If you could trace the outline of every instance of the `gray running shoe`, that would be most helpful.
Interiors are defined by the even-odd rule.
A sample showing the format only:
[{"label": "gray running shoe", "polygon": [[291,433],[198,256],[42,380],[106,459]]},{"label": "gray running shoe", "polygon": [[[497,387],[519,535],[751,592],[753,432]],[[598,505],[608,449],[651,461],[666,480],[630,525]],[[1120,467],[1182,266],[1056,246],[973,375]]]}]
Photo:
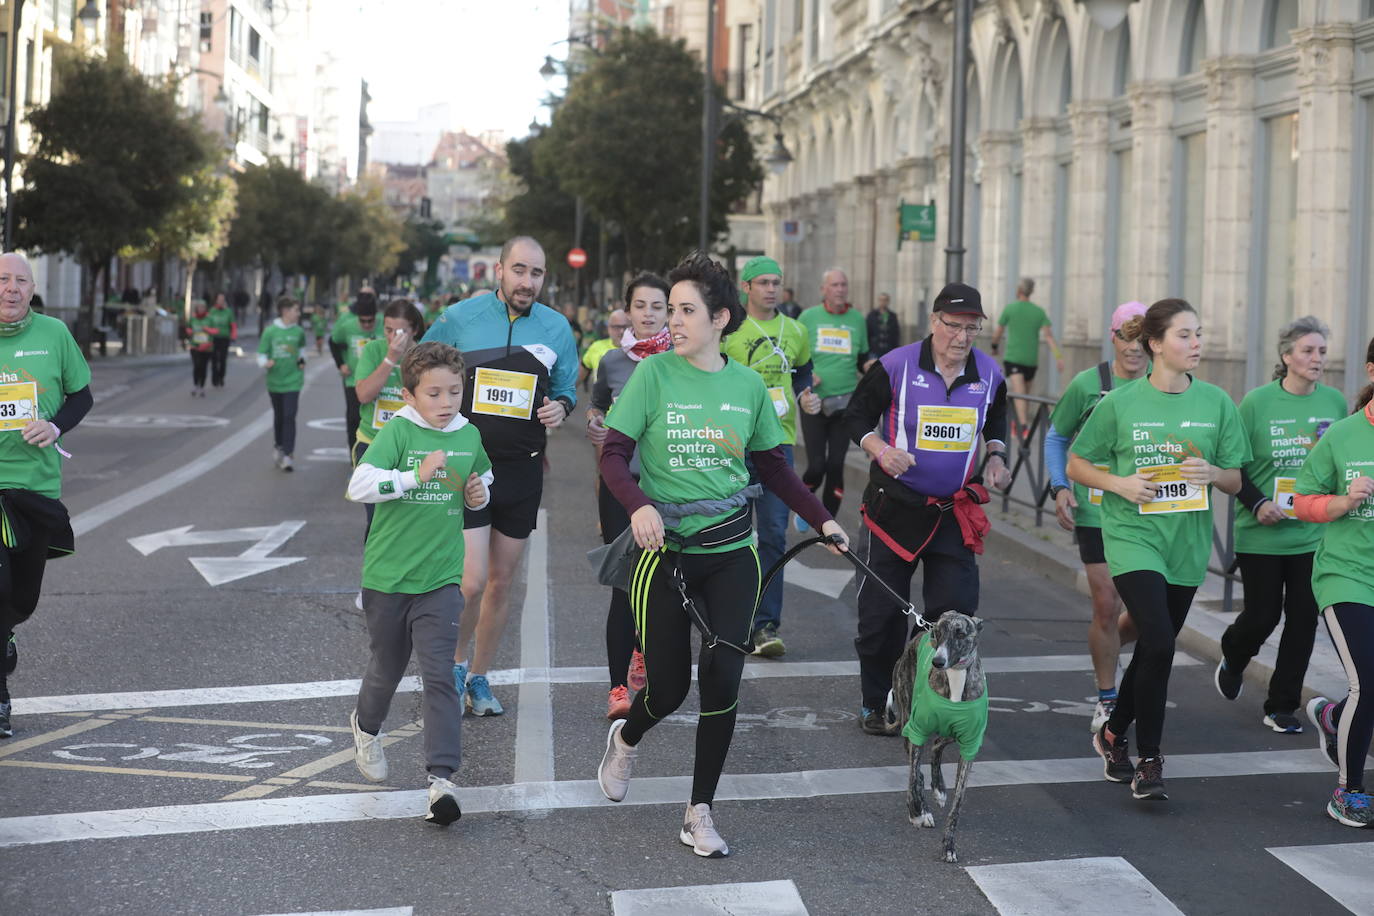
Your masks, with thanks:
[{"label": "gray running shoe", "polygon": [[768,658],[780,657],[785,654],[785,646],[777,632],[777,625],[768,623],[755,630],[752,636],[753,647],[753,654]]},{"label": "gray running shoe", "polygon": [[710,805],[702,803],[687,807],[679,839],[683,844],[691,847],[697,856],[710,858],[721,858],[729,855],[728,846],[714,826]]},{"label": "gray running shoe", "polygon": [[350,713],[349,720],[355,744],[355,763],[364,777],[373,782],[379,783],[385,781],[389,772],[382,742],[383,734],[372,735],[362,730],[357,720],[356,709]]},{"label": "gray running shoe", "polygon": [[1339,770],[1339,761],[1337,743],[1337,729],[1330,724],[1330,714],[1328,707],[1333,705],[1329,699],[1323,696],[1316,696],[1306,704],[1306,714],[1314,726],[1318,739],[1318,746],[1327,760]]},{"label": "gray running shoe", "polygon": [[607,737],[606,750],[598,770],[597,778],[604,795],[612,802],[621,802],[627,793],[628,787],[637,753],[637,748],[625,744],[619,737],[626,720],[618,718],[609,728]]},{"label": "gray running shoe", "polygon": [[425,821],[440,826],[446,826],[461,818],[461,811],[457,797],[457,787],[448,779],[429,774],[427,778],[428,782],[428,812],[425,817]]}]

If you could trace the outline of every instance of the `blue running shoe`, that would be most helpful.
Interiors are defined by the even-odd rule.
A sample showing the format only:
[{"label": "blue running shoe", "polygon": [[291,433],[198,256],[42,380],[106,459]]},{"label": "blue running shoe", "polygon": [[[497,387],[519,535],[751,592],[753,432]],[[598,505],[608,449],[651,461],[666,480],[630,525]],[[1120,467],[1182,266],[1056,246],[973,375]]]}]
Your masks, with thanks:
[{"label": "blue running shoe", "polygon": [[468,710],[475,716],[498,716],[503,714],[503,708],[492,692],[487,677],[480,675],[474,675],[468,680],[466,701]]},{"label": "blue running shoe", "polygon": [[461,706],[465,700],[467,688],[467,667],[465,663],[455,663],[453,666],[453,678],[455,686]]},{"label": "blue running shoe", "polygon": [[1367,827],[1374,823],[1374,796],[1364,793],[1354,792],[1338,787],[1334,792],[1332,798],[1327,807],[1327,814],[1342,824],[1351,827]]}]

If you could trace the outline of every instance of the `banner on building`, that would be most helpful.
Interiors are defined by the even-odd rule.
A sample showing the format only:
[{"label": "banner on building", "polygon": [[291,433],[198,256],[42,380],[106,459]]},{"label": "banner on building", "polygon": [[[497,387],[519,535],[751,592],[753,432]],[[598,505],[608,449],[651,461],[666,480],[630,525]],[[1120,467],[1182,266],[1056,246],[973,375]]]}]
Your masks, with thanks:
[{"label": "banner on building", "polygon": [[936,207],[933,201],[927,205],[899,203],[898,248],[900,252],[903,241],[934,241],[936,232]]}]

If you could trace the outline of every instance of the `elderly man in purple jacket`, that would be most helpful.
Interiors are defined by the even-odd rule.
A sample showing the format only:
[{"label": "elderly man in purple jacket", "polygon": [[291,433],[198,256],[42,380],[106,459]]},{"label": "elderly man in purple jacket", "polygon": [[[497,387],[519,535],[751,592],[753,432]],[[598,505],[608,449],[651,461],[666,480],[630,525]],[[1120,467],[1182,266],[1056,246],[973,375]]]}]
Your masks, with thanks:
[{"label": "elderly man in purple jacket", "polygon": [[[926,613],[936,616],[947,609],[973,614],[978,606],[980,580],[974,554],[981,551],[980,535],[968,518],[982,515],[976,504],[988,499],[978,477],[980,451],[986,451],[985,475],[991,484],[1004,489],[1011,484],[1005,461],[1006,384],[995,359],[972,346],[986,318],[977,289],[951,282],[937,295],[932,308],[931,334],[921,341],[896,348],[876,361],[855,389],[846,416],[850,434],[873,461],[861,511],[865,527],[860,546],[873,572],[904,597],[910,594],[911,578],[919,562],[923,567],[922,596]],[[858,633],[855,643],[860,663],[862,702],[860,726],[868,734],[896,734],[884,715],[892,670],[910,635],[903,609],[886,591],[864,582],[858,592]]]}]

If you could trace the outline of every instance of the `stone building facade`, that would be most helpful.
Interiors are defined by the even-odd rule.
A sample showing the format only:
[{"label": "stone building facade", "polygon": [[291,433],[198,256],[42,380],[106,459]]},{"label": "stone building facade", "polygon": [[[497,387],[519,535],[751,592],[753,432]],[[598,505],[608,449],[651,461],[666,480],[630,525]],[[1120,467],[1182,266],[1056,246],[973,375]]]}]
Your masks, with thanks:
[{"label": "stone building facade", "polygon": [[[1332,327],[1330,381],[1350,392],[1364,385],[1364,349],[1374,329],[1374,0],[1137,0],[1122,25],[1106,33],[1073,0],[990,0],[976,5],[970,54],[964,277],[981,289],[994,320],[1022,275],[1037,279],[1036,299],[1050,311],[1073,373],[1107,354],[1106,320],[1119,302],[1181,296],[1197,306],[1206,329],[1204,375],[1237,394],[1271,377],[1276,330],[1295,315],[1316,314]],[[952,30],[948,3],[931,0],[750,0],[756,29],[749,105],[780,115],[795,162],[764,185],[767,243],[805,302],[817,301],[821,273],[832,264],[848,269],[853,302],[867,309],[878,292],[890,292],[909,334],[922,332],[928,303],[945,280]],[[937,238],[897,245],[900,203],[936,203]],[[1052,360],[1042,360],[1045,390],[1058,391]],[[742,0],[731,0],[731,19],[740,18]]]}]

